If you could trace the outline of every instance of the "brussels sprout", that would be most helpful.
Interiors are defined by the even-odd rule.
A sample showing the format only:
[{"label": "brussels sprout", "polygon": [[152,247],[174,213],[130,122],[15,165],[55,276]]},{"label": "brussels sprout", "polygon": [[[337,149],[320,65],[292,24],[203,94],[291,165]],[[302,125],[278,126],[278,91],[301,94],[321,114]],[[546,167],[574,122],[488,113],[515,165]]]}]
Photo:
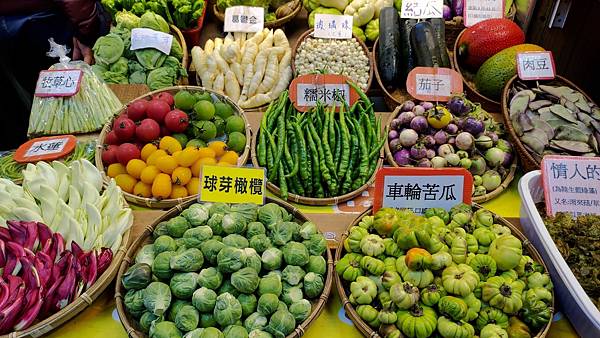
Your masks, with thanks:
[{"label": "brussels sprout", "polygon": [[242,313],[242,308],[240,303],[234,296],[229,293],[223,293],[217,297],[215,306],[214,311],[214,316],[217,323],[223,327],[234,324],[241,319]]},{"label": "brussels sprout", "polygon": [[282,286],[281,277],[277,274],[273,273],[269,273],[260,280],[259,285],[259,295],[263,295],[269,293],[275,294],[277,296],[281,295],[282,290]]},{"label": "brussels sprout", "polygon": [[163,321],[156,324],[150,331],[150,338],[181,338],[182,334],[173,322],[167,321]]},{"label": "brussels sprout", "polygon": [[291,241],[298,226],[295,222],[281,222],[274,225],[270,236],[274,245],[281,246]]},{"label": "brussels sprout", "polygon": [[148,333],[151,326],[153,322],[159,318],[160,317],[156,316],[150,312],[146,311],[142,315],[139,320],[139,325],[143,332]]},{"label": "brussels sprout", "polygon": [[219,253],[225,246],[223,243],[215,239],[214,235],[213,238],[203,243],[201,247],[201,250],[205,258],[211,265],[215,265],[217,262],[217,257]]},{"label": "brussels sprout", "polygon": [[201,287],[205,287],[209,289],[215,290],[219,288],[223,281],[223,277],[221,273],[217,269],[213,267],[203,269],[199,272],[198,279],[198,283]]},{"label": "brussels sprout", "polygon": [[240,293],[239,292],[231,283],[230,279],[225,279],[222,284],[220,288],[217,290],[217,294],[229,293],[233,295],[234,297],[238,297]]},{"label": "brussels sprout", "polygon": [[184,334],[183,338],[200,338],[201,336],[202,331],[203,333],[204,328],[198,328]]},{"label": "brussels sprout", "polygon": [[258,286],[260,279],[256,270],[250,267],[246,267],[234,272],[231,276],[231,283],[239,292],[248,294],[254,292]]},{"label": "brussels sprout", "polygon": [[277,311],[282,310],[288,311],[288,306],[284,302],[280,300],[279,303],[278,308],[277,306]]},{"label": "brussels sprout", "polygon": [[307,299],[302,299],[299,301],[297,301],[291,304],[289,308],[289,312],[294,316],[296,323],[302,323],[310,316],[312,309],[311,303]]},{"label": "brussels sprout", "polygon": [[282,251],[284,259],[287,264],[292,265],[303,266],[307,264],[309,259],[309,252],[307,248],[302,243],[294,242],[289,242],[283,247]]},{"label": "brussels sprout", "polygon": [[177,249],[177,245],[174,239],[171,237],[167,235],[163,235],[154,240],[154,252],[155,256],[163,252],[168,251],[176,251]]},{"label": "brussels sprout", "polygon": [[304,277],[304,285],[303,283],[304,292],[308,298],[313,298],[317,297],[322,293],[324,286],[323,278],[322,276],[312,272],[308,272]]},{"label": "brussels sprout", "polygon": [[200,249],[204,242],[210,239],[213,234],[212,229],[208,226],[197,226],[199,227],[192,228],[186,231],[183,236],[183,240],[187,248],[196,248]]},{"label": "brussels sprout", "polygon": [[224,215],[231,212],[231,209],[229,205],[224,203],[213,203],[209,208],[209,216],[211,217],[215,214],[219,214]]},{"label": "brussels sprout", "polygon": [[306,273],[305,272],[301,267],[292,265],[287,265],[282,272],[282,280],[286,282],[291,285],[296,285],[300,283],[303,279]]},{"label": "brussels sprout", "polygon": [[296,323],[293,315],[287,311],[280,311],[282,310],[276,312],[272,315],[266,328],[266,331],[270,333],[276,337],[285,337],[293,331],[296,325]]},{"label": "brussels sprout", "polygon": [[168,235],[168,232],[166,226],[167,221],[162,221],[164,222],[160,222],[155,228],[152,235],[154,240],[155,240],[159,237],[164,235]]},{"label": "brussels sprout", "polygon": [[284,220],[284,213],[283,215],[284,210],[278,205],[274,203],[267,203],[258,209],[258,220],[262,223],[269,229],[270,229],[276,224]]},{"label": "brussels sprout", "polygon": [[151,268],[148,264],[142,263],[137,263],[128,268],[122,278],[122,283],[124,288],[128,290],[132,289],[139,290],[145,288],[152,280],[152,272]]},{"label": "brussels sprout", "polygon": [[175,254],[179,254],[186,250],[187,249],[186,244],[186,242],[184,238],[177,238],[176,237],[175,242],[177,246],[177,251],[176,249]]},{"label": "brussels sprout", "polygon": [[171,257],[175,255],[175,252],[171,251],[166,251],[158,254],[155,258],[152,267],[153,274],[158,278],[162,280],[168,280],[173,276],[173,272],[170,268],[170,261]]},{"label": "brussels sprout", "polygon": [[249,338],[272,338],[273,336],[269,333],[265,331],[259,330],[254,330],[249,333]]},{"label": "brussels sprout", "polygon": [[204,262],[204,258],[202,253],[199,249],[195,248],[190,248],[170,258],[170,268],[177,271],[190,272],[197,271],[201,269]]},{"label": "brussels sprout", "polygon": [[217,265],[219,270],[224,273],[231,273],[236,271],[240,269],[245,265],[246,257],[244,250],[228,246],[226,246],[217,254]]},{"label": "brussels sprout", "polygon": [[130,289],[125,295],[124,300],[124,304],[126,309],[133,317],[138,318],[143,314],[146,309],[144,305],[145,289],[139,290]]},{"label": "brussels sprout", "polygon": [[144,263],[150,266],[152,266],[155,256],[154,249],[154,245],[152,244],[148,244],[143,246],[141,250],[137,253],[135,259],[135,263]]},{"label": "brussels sprout", "polygon": [[243,249],[246,256],[246,258],[245,267],[249,267],[252,268],[257,271],[261,271],[262,265],[261,257],[258,254],[253,248],[246,248],[244,249]]},{"label": "brussels sprout", "polygon": [[225,233],[222,226],[222,221],[224,217],[224,214],[218,213],[212,215],[207,223],[207,224],[212,230],[214,235],[221,235]]},{"label": "brussels sprout", "polygon": [[279,305],[279,299],[277,295],[272,293],[268,293],[260,296],[258,300],[257,311],[261,314],[268,317],[276,311]]},{"label": "brussels sprout", "polygon": [[246,248],[249,246],[249,240],[244,237],[238,234],[231,234],[223,238],[223,243],[227,246],[239,248],[241,249]]},{"label": "brussels sprout", "polygon": [[217,295],[215,291],[205,287],[201,287],[194,291],[192,298],[192,303],[195,308],[199,311],[208,313],[213,311],[216,301]]},{"label": "brussels sprout", "polygon": [[214,313],[201,313],[199,327],[203,328],[207,328],[217,326],[217,323],[214,317]]},{"label": "brussels sprout", "polygon": [[267,270],[273,270],[277,269],[281,266],[283,254],[282,251],[275,247],[271,247],[264,251],[261,258],[262,263],[262,267]]},{"label": "brussels sprout", "polygon": [[174,238],[178,238],[182,237],[185,232],[186,231],[191,228],[190,223],[184,217],[180,216],[177,216],[167,221],[166,226],[170,236]]},{"label": "brussels sprout", "polygon": [[177,313],[175,319],[175,324],[179,330],[186,332],[197,328],[199,323],[200,315],[198,311],[194,306],[188,305],[184,305]]},{"label": "brussels sprout", "polygon": [[327,241],[323,235],[319,233],[320,234],[315,234],[311,236],[309,240],[306,240],[302,242],[308,250],[311,256],[312,255],[319,256],[321,255],[326,251],[327,247]]},{"label": "brussels sprout", "polygon": [[222,220],[222,226],[225,233],[230,234],[241,234],[245,232],[247,223],[245,219],[240,214],[236,213],[228,213],[230,214],[225,214]]},{"label": "brussels sprout", "polygon": [[224,338],[224,336],[222,332],[218,329],[213,327],[208,327],[201,333],[200,338]]},{"label": "brussels sprout", "polygon": [[209,218],[209,211],[208,207],[198,203],[194,203],[188,207],[188,208],[181,212],[181,216],[185,218],[193,228],[201,225],[205,223]]},{"label": "brussels sprout", "polygon": [[318,234],[318,229],[316,225],[313,222],[307,221],[300,227],[299,234],[302,239],[306,240],[310,239],[312,235]]},{"label": "brussels sprout", "polygon": [[223,331],[225,338],[248,338],[248,334],[247,330],[243,327],[238,325],[231,325],[226,327]]},{"label": "brussels sprout", "polygon": [[145,290],[144,288],[145,293],[143,297],[144,305],[148,311],[152,313],[157,316],[163,315],[170,305],[171,301],[171,293],[169,285],[161,282],[151,282]]},{"label": "brussels sprout", "polygon": [[166,319],[167,320],[173,322],[174,322],[177,314],[182,307],[186,305],[190,305],[191,304],[188,300],[173,299],[169,308],[167,312]]},{"label": "brussels sprout", "polygon": [[240,294],[238,297],[238,301],[239,301],[242,307],[242,317],[246,317],[252,313],[256,311],[257,305],[257,299],[255,295],[253,294]]},{"label": "brussels sprout", "polygon": [[308,264],[305,266],[306,272],[313,272],[320,275],[325,275],[327,266],[326,263],[325,258],[322,256],[311,256],[310,255]]},{"label": "brussels sprout", "polygon": [[247,317],[244,322],[244,326],[246,330],[250,332],[254,330],[261,330],[265,328],[268,323],[268,321],[267,317],[262,314],[258,312],[254,312]]},{"label": "brussels sprout", "polygon": [[271,240],[264,234],[258,234],[251,237],[249,243],[250,247],[251,247],[257,251],[257,252],[262,254],[265,250],[272,246]]},{"label": "brussels sprout", "polygon": [[299,300],[303,299],[303,293],[301,287],[297,286],[292,286],[286,283],[284,283],[281,297],[283,302],[288,306]]},{"label": "brussels sprout", "polygon": [[257,219],[258,205],[251,203],[239,203],[231,206],[231,211],[237,214],[243,218],[245,224],[256,221]]},{"label": "brussels sprout", "polygon": [[247,225],[246,235],[249,239],[257,235],[266,234],[266,230],[263,224],[259,222],[252,222]]},{"label": "brussels sprout", "polygon": [[187,299],[191,298],[193,294],[196,289],[198,274],[191,272],[186,272],[184,273],[175,273],[170,282],[170,289],[172,294],[176,297],[180,299]]}]

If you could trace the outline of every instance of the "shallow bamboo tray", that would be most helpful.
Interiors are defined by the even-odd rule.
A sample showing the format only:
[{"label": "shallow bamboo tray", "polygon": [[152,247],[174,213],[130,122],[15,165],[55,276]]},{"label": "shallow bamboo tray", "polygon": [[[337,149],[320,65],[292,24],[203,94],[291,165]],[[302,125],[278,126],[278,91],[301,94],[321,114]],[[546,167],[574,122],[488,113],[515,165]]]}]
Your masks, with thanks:
[{"label": "shallow bamboo tray", "polygon": [[[264,28],[278,28],[282,27],[296,17],[300,12],[302,8],[302,4],[301,1],[297,1],[296,5],[293,10],[292,13],[284,17],[274,20],[275,21],[264,22]],[[213,6],[213,14],[220,22],[224,22],[225,17],[225,13],[219,10],[215,3]],[[266,15],[266,10],[265,13]]]},{"label": "shallow bamboo tray", "polygon": [[[366,322],[362,320],[349,300],[347,295],[349,289],[349,285],[344,286],[347,282],[340,279],[339,275],[335,273],[336,288],[341,299],[343,307],[347,315],[358,329],[365,337],[378,338],[384,338],[379,333],[369,326]],[[514,236],[518,238],[522,241],[523,248],[533,260],[541,264],[547,273],[548,268],[540,255],[531,242],[527,239],[523,233],[507,220],[500,216],[494,214],[495,218],[495,223],[508,227]],[[350,228],[357,225],[363,217],[372,214],[372,208],[369,208],[356,218],[349,226],[339,241],[338,247],[335,252],[335,265],[341,259],[345,250],[343,244],[349,233]],[[555,302],[555,295],[554,290],[551,290],[553,300],[552,303],[550,321],[532,338],[541,338],[546,337],[552,323],[552,318],[554,314]],[[479,205],[474,203],[473,208],[476,210],[483,208]]]},{"label": "shallow bamboo tray", "polygon": [[[146,99],[150,98],[155,95],[162,92],[168,92],[175,93],[180,90],[187,90],[191,92],[208,92],[218,97],[220,101],[225,101],[231,105],[236,113],[244,119],[245,126],[246,145],[243,152],[239,157],[238,162],[238,166],[246,165],[250,152],[250,142],[252,136],[250,124],[242,109],[235,103],[226,96],[217,93],[211,90],[195,86],[174,86],[157,90],[140,96],[133,100]],[[122,192],[126,200],[135,204],[152,208],[169,208],[186,201],[197,198],[198,195],[192,195],[184,198],[172,199],[164,199],[160,200],[153,198],[144,198],[126,192]],[[100,134],[96,146],[95,159],[95,163],[101,172],[105,183],[110,179],[106,174],[102,159],[102,152],[104,149],[104,141],[107,135],[112,129],[113,119],[105,125]],[[116,117],[126,110],[127,105],[124,105],[122,109],[118,112]]]},{"label": "shallow bamboo tray", "polygon": [[529,83],[540,82],[544,84],[555,84],[564,85],[576,90],[583,94],[589,102],[594,102],[589,95],[572,82],[558,74],[554,80],[523,81],[519,80],[518,75],[516,75],[509,80],[504,88],[502,98],[502,117],[510,139],[515,148],[523,166],[523,170],[527,172],[540,169],[540,163],[533,157],[528,149],[524,146],[513,127],[509,114],[509,104],[512,97],[510,93],[513,84],[518,80],[525,83]]},{"label": "shallow bamboo tray", "polygon": [[[514,156],[510,167],[507,175],[498,188],[492,191],[485,194],[486,195],[474,196],[472,198],[473,203],[483,203],[492,199],[500,195],[503,191],[507,189],[513,180],[514,179],[517,167],[517,161],[516,156]],[[393,155],[389,146],[389,140],[387,140],[384,145],[385,154],[387,163],[393,167],[401,167],[394,161]],[[388,121],[386,126],[389,126],[392,120],[397,117],[400,113],[400,105],[391,113]]]},{"label": "shallow bamboo tray", "polygon": [[[135,256],[140,248],[147,244],[152,243],[152,233],[155,227],[161,222],[167,220],[180,214],[182,211],[195,202],[193,199],[180,204],[178,204],[153,222],[152,224],[146,226],[143,232],[131,245],[127,251],[120,266],[117,277],[115,291],[115,296],[117,311],[122,324],[125,330],[130,338],[146,338],[149,336],[138,330],[137,324],[127,314],[124,304],[124,296],[126,291],[123,288],[121,281],[123,275],[127,270],[135,261]],[[298,338],[302,337],[308,328],[318,317],[328,301],[332,286],[334,271],[333,257],[330,249],[328,246],[326,252],[327,270],[324,283],[324,288],[320,297],[311,301],[312,305],[312,311],[310,315],[303,323],[299,324],[291,334],[285,338]],[[302,223],[310,220],[296,208],[284,201],[266,196],[266,203],[275,203],[284,208],[293,215],[295,219]]]},{"label": "shallow bamboo tray", "polygon": [[[353,34],[353,38],[357,41],[362,48],[366,56],[369,61],[369,77],[366,88],[361,88],[365,93],[371,88],[373,77],[374,68],[377,65],[373,63],[369,49],[366,44],[355,35]],[[291,64],[292,74],[297,77],[295,65],[296,54],[297,50],[304,40],[310,37],[311,39],[314,29],[312,28],[307,30],[299,36],[292,46]]]}]

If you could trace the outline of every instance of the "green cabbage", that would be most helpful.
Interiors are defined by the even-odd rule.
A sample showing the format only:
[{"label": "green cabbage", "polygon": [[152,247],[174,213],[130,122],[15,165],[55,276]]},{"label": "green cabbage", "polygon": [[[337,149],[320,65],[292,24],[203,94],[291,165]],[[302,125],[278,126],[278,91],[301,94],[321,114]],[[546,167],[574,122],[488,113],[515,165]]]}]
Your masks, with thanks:
[{"label": "green cabbage", "polygon": [[140,18],[136,15],[126,10],[122,10],[124,11],[118,12],[115,15],[115,20],[117,24],[117,26],[129,29],[130,30],[134,28],[138,28],[140,24]]},{"label": "green cabbage", "polygon": [[176,74],[171,68],[167,67],[160,67],[149,72],[147,78],[147,84],[150,90],[155,90],[174,85],[176,78]]},{"label": "green cabbage", "polygon": [[128,61],[125,57],[120,57],[116,62],[109,66],[111,67],[108,69],[112,72],[119,73],[125,75],[127,75],[128,71]]},{"label": "green cabbage", "polygon": [[165,19],[159,15],[152,12],[146,12],[141,16],[140,20],[140,24],[139,24],[141,28],[147,28],[166,33],[170,32],[169,31],[169,26]]},{"label": "green cabbage", "polygon": [[108,35],[98,38],[92,49],[94,54],[94,58],[96,61],[96,63],[106,66],[116,62],[122,56],[124,49],[124,44],[122,39],[117,34],[109,33]]}]

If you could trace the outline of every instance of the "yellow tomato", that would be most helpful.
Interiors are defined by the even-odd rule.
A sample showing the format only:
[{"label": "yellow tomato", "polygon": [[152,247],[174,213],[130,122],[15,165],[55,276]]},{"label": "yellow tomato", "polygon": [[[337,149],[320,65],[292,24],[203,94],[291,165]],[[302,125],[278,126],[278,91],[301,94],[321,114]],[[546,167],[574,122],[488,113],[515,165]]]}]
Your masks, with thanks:
[{"label": "yellow tomato", "polygon": [[136,185],[137,181],[136,179],[128,174],[120,174],[115,177],[116,184],[123,190],[123,191],[128,193],[132,193],[135,185]]},{"label": "yellow tomato", "polygon": [[160,174],[160,170],[154,165],[149,165],[143,169],[140,176],[140,179],[143,183],[151,185],[158,174]]},{"label": "yellow tomato", "polygon": [[171,193],[170,198],[174,199],[187,197],[188,196],[188,192],[185,186],[174,185],[172,188],[172,192]]},{"label": "yellow tomato", "polygon": [[203,165],[202,159],[199,159],[190,167],[192,174],[193,177],[199,177],[200,173],[201,166]]},{"label": "yellow tomato", "polygon": [[107,169],[107,176],[114,178],[118,175],[121,174],[127,174],[125,166],[119,163],[114,163],[110,165],[109,165]]},{"label": "yellow tomato", "polygon": [[156,162],[158,158],[168,155],[166,151],[161,149],[158,149],[149,156],[146,161],[147,165],[156,165]]},{"label": "yellow tomato", "polygon": [[131,159],[127,164],[126,169],[128,174],[137,179],[139,179],[142,172],[146,167],[147,166],[145,162],[139,159]]},{"label": "yellow tomato", "polygon": [[198,156],[201,158],[216,158],[216,154],[214,150],[210,148],[206,147],[203,147],[198,150],[200,155]]},{"label": "yellow tomato", "polygon": [[183,149],[180,143],[173,137],[169,136],[165,136],[160,140],[159,144],[159,148],[165,150],[170,154],[172,154]]},{"label": "yellow tomato", "polygon": [[156,145],[152,143],[148,143],[141,149],[141,153],[140,156],[142,160],[146,161],[150,155],[156,151],[158,149]]},{"label": "yellow tomato", "polygon": [[187,184],[190,180],[192,176],[192,173],[190,169],[185,167],[177,167],[173,172],[171,176],[173,184],[183,186]]},{"label": "yellow tomato", "polygon": [[238,159],[239,159],[239,155],[234,151],[228,151],[220,158],[220,162],[224,162],[228,163],[232,165],[237,165]]},{"label": "yellow tomato", "polygon": [[217,166],[224,166],[228,167],[233,166],[233,165],[227,162],[220,160],[222,161],[217,162]]},{"label": "yellow tomato", "polygon": [[195,177],[192,177],[188,184],[186,186],[189,195],[194,195],[198,194],[199,190],[199,186],[200,182],[199,178]]},{"label": "yellow tomato", "polygon": [[176,160],[172,156],[168,155],[161,157],[157,159],[156,164],[157,168],[162,172],[167,174],[171,174],[176,167],[177,169],[177,164]]},{"label": "yellow tomato", "polygon": [[221,141],[214,141],[210,143],[209,142],[208,148],[212,149],[215,153],[216,158],[217,157],[221,157],[227,150],[227,146],[225,142]]},{"label": "yellow tomato", "polygon": [[168,174],[160,173],[156,177],[152,185],[152,196],[158,199],[165,199],[170,197],[172,191],[171,178]]},{"label": "yellow tomato", "polygon": [[135,185],[133,189],[133,194],[140,197],[148,198],[152,197],[152,190],[151,185],[145,183],[141,181],[140,181],[135,184]]},{"label": "yellow tomato", "polygon": [[200,153],[198,149],[196,148],[191,147],[183,150],[180,155],[176,158],[178,164],[183,167],[189,167],[193,165],[200,157]]}]

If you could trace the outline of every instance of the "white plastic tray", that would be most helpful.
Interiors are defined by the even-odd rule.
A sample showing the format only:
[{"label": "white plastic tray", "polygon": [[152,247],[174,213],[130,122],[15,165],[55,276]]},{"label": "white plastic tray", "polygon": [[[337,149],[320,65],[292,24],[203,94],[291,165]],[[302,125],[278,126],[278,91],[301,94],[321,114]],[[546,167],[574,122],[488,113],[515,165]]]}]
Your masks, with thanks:
[{"label": "white plastic tray", "polygon": [[580,336],[594,338],[600,337],[600,313],[585,292],[555,245],[534,203],[543,201],[544,197],[541,175],[541,171],[537,170],[530,172],[523,176],[519,182],[518,187],[521,198],[520,219],[521,225],[528,239],[532,242],[543,258],[549,270],[555,287],[554,291],[562,311],[569,319]]}]

